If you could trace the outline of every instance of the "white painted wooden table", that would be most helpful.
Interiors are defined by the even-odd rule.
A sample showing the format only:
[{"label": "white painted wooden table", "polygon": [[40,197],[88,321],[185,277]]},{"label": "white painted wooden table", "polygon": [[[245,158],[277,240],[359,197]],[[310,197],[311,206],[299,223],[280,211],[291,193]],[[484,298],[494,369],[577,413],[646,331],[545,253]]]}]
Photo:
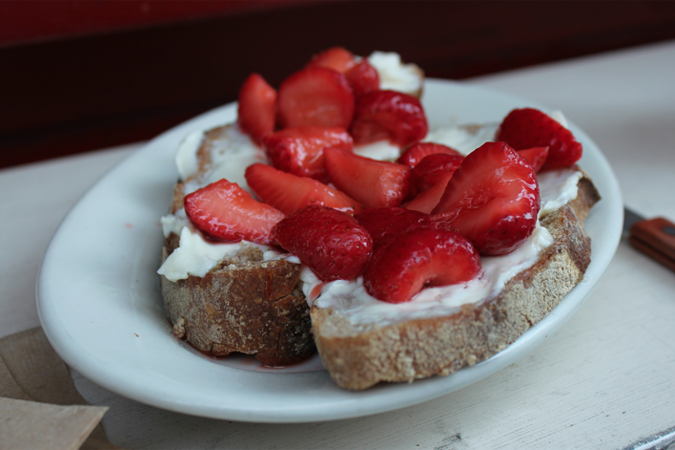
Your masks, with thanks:
[{"label": "white painted wooden table", "polygon": [[[602,280],[577,314],[557,333],[530,355],[485,380],[444,397],[416,406],[370,417],[331,422],[290,425],[251,424],[205,419],[164,411],[120,397],[74,374],[79,391],[93,404],[111,406],[103,422],[111,441],[126,449],[149,449],[220,448],[227,449],[374,448],[498,449],[515,448],[575,448],[584,449],[669,448],[668,434],[675,430],[675,274],[647,259],[623,242]],[[663,215],[675,220],[675,41],[470,80],[476,84],[520,95],[561,110],[595,140],[613,167],[621,185],[626,204],[648,216]],[[63,216],[92,183],[137,146],[130,146],[0,171],[0,210],[3,216],[0,237],[0,337],[38,325],[33,285],[44,250]]]}]

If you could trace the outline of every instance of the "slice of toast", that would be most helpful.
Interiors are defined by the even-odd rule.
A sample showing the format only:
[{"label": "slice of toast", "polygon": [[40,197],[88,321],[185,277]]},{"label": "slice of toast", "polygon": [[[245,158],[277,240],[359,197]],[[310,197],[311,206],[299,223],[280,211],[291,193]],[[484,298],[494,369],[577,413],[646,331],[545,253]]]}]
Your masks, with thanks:
[{"label": "slice of toast", "polygon": [[[300,276],[301,266],[282,259],[266,261],[262,249],[250,246],[224,259],[202,276],[189,275],[186,279],[171,280],[160,274],[164,305],[175,336],[186,341],[199,351],[214,356],[224,356],[234,352],[252,355],[266,366],[280,366],[298,363],[312,355],[316,350],[310,331],[311,326],[308,306],[301,288]],[[196,152],[196,171],[184,181],[175,185],[170,210],[172,214],[183,208],[183,197],[197,186],[207,184],[220,154],[230,151],[234,145],[254,145],[250,140],[236,130],[237,125],[231,124],[207,130],[200,139]],[[175,231],[166,236],[162,252],[162,264],[179,245],[180,237]]]},{"label": "slice of toast", "polygon": [[446,375],[489,358],[515,341],[519,336],[549,313],[573,287],[582,280],[590,259],[590,240],[583,228],[583,222],[591,208],[600,198],[591,181],[586,177],[579,180],[577,198],[542,218],[541,223],[552,235],[554,243],[544,250],[535,264],[512,278],[496,297],[457,307],[453,313],[445,316],[403,321],[385,326],[375,323],[355,325],[335,309],[312,306],[311,311],[314,338],[324,365],[337,385],[345,389],[362,390],[382,381],[389,382],[410,381],[435,375]]},{"label": "slice of toast", "polygon": [[[316,350],[310,331],[309,307],[303,294],[299,277],[301,266],[284,260],[265,261],[262,250],[251,250],[245,254],[227,258],[203,276],[193,276],[173,281],[161,274],[161,280],[164,305],[176,335],[204,353],[221,356],[236,352],[253,355],[264,364],[270,366],[293,364],[309,357]],[[247,190],[246,182],[243,176],[245,165],[264,160],[264,152],[253,143],[248,136],[240,132],[237,124],[228,124],[207,130],[192,137],[198,144],[196,148],[187,150],[195,164],[183,170],[179,167],[182,180],[175,185],[170,213],[174,214],[182,208],[184,196],[198,188],[224,177]],[[404,90],[419,98],[422,93],[424,72],[415,64],[403,64],[397,54],[376,52],[368,58],[376,68],[386,88]],[[166,236],[162,257],[163,263],[179,245],[179,234],[171,233]],[[242,155],[240,171],[232,163],[222,164],[222,157],[233,153]],[[248,156],[242,148],[252,150]]]}]

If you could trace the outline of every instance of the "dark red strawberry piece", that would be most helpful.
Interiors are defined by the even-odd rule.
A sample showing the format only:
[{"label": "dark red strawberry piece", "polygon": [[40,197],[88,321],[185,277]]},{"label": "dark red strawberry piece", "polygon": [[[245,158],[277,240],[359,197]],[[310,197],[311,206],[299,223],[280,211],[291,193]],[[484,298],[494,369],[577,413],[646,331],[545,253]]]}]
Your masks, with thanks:
[{"label": "dark red strawberry piece", "polygon": [[376,69],[369,64],[365,59],[344,73],[346,78],[352,89],[357,99],[365,94],[379,89],[380,85],[379,75]]},{"label": "dark red strawberry piece", "polygon": [[536,109],[525,108],[511,111],[503,120],[498,131],[496,139],[507,143],[516,150],[521,150],[536,147],[549,147],[549,154],[540,170],[547,170],[572,166],[582,157],[582,146],[568,129],[546,114]]},{"label": "dark red strawberry piece", "polygon": [[410,169],[406,166],[395,163],[370,159],[339,148],[327,148],[324,152],[324,165],[331,181],[339,189],[365,206],[373,207],[390,206],[398,206],[407,195],[410,188]]},{"label": "dark red strawberry piece", "polygon": [[425,157],[433,154],[444,153],[459,156],[463,156],[461,153],[447,146],[441,144],[430,142],[418,142],[405,150],[398,159],[397,162],[413,168]]},{"label": "dark red strawberry piece", "polygon": [[245,176],[248,185],[262,201],[274,207],[287,215],[308,205],[322,205],[351,213],[360,210],[360,204],[341,192],[314,179],[298,176],[278,170],[271,166],[259,163],[255,163],[246,169]]},{"label": "dark red strawberry piece", "polygon": [[284,218],[284,214],[271,206],[254,200],[250,194],[234,183],[222,179],[185,196],[184,203],[186,214],[195,227],[211,239],[230,242],[237,242],[243,240],[263,244],[272,244],[271,231],[274,225]]},{"label": "dark red strawberry piece", "polygon": [[328,181],[324,166],[323,150],[328,147],[339,147],[351,152],[353,148],[353,141],[346,129],[331,127],[296,127],[281,130],[267,136],[263,141],[266,153],[273,166],[281,170],[300,176],[313,178],[324,182]]},{"label": "dark red strawberry piece", "polygon": [[400,207],[380,207],[365,209],[354,216],[358,223],[368,230],[373,239],[375,248],[385,242],[388,242],[388,238],[398,235],[411,230],[427,226],[432,216]]},{"label": "dark red strawberry piece", "polygon": [[423,192],[429,189],[443,179],[447,182],[448,176],[453,174],[460,165],[464,158],[462,155],[443,153],[436,153],[424,157],[412,170],[412,184],[418,192]]},{"label": "dark red strawberry piece", "polygon": [[356,61],[353,54],[347,50],[341,47],[333,47],[319,53],[313,57],[308,64],[308,66],[319,66],[332,69],[341,73],[345,73],[353,67],[356,63]]},{"label": "dark red strawberry piece", "polygon": [[378,90],[367,93],[360,97],[357,103],[353,122],[350,131],[354,139],[355,144],[367,144],[380,140],[387,139],[396,145],[403,147],[410,145],[424,138],[428,131],[428,125],[424,110],[419,100],[413,96],[399,92],[387,90]]},{"label": "dark red strawberry piece", "polygon": [[426,190],[417,194],[413,199],[403,205],[404,208],[425,213],[430,214],[438,204],[444,193],[447,185],[452,176],[452,172],[441,178],[432,186]]},{"label": "dark red strawberry piece", "polygon": [[472,241],[482,255],[501,255],[509,253],[522,244],[531,234],[535,227],[540,206],[539,189],[535,173],[530,164],[514,150],[503,142],[488,142],[466,156],[463,162],[451,178],[439,203],[431,213],[444,215],[458,232]]},{"label": "dark red strawberry piece", "polygon": [[477,251],[467,239],[452,231],[431,229],[419,229],[398,236],[387,245],[376,248],[364,273],[364,286],[369,294],[380,300],[392,303],[407,302],[425,286],[442,286],[470,281],[481,272],[480,259]]},{"label": "dark red strawberry piece", "polygon": [[274,227],[273,236],[281,247],[298,257],[302,263],[311,268],[321,280],[325,282],[341,279],[350,280],[360,275],[367,263],[372,252],[372,239],[367,231],[357,223],[355,219],[350,215],[334,209],[322,206],[307,206],[288,216]]},{"label": "dark red strawberry piece", "polygon": [[521,156],[525,157],[531,165],[536,173],[540,171],[544,164],[548,156],[549,151],[549,147],[534,147],[517,151]]},{"label": "dark red strawberry piece", "polygon": [[276,116],[275,111],[277,92],[259,75],[253,72],[244,82],[240,90],[238,100],[238,122],[242,130],[250,136],[256,143],[261,144],[263,138],[274,130]]},{"label": "dark red strawberry piece", "polygon": [[282,128],[309,126],[339,127],[347,129],[350,125],[354,112],[354,95],[352,90],[343,74],[328,68],[317,66],[310,66],[292,75],[282,82],[278,92],[277,101],[278,120]]}]

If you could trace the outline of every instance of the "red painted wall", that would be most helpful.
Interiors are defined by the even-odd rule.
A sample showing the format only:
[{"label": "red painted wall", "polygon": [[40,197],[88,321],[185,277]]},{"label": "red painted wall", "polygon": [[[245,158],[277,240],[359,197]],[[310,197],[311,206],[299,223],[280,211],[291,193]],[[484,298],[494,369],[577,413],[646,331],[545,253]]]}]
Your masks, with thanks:
[{"label": "red painted wall", "polygon": [[263,9],[281,8],[301,3],[306,3],[311,0],[0,0],[0,45],[8,45],[46,39],[109,31],[120,29],[172,22],[210,16],[232,14]]}]

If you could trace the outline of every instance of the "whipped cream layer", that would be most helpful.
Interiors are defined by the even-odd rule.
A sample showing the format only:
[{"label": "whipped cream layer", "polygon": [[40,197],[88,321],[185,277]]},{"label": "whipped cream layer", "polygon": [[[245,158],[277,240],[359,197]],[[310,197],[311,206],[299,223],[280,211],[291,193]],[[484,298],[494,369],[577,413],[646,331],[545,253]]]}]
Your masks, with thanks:
[{"label": "whipped cream layer", "polygon": [[[309,302],[319,306],[337,309],[354,324],[364,324],[374,321],[390,323],[415,317],[430,317],[447,314],[453,308],[496,296],[509,279],[536,262],[541,251],[553,243],[549,232],[538,223],[533,234],[520,248],[508,255],[497,257],[485,257],[481,258],[482,272],[480,276],[468,283],[441,287],[426,288],[409,302],[401,304],[391,304],[377,300],[365,291],[362,278],[350,281],[341,280],[323,284],[308,267],[303,268],[301,279],[304,283],[303,289]],[[161,218],[164,236],[174,233],[180,237],[180,245],[166,260],[158,272],[174,282],[191,276],[203,276],[227,258],[235,257],[252,245],[263,251],[265,261],[283,258],[299,264],[297,257],[280,253],[269,246],[242,241],[237,243],[216,243],[206,239],[193,227],[182,209]],[[225,171],[243,173],[251,161],[258,161],[260,149],[243,135],[237,126],[229,126],[225,134],[240,144],[234,151],[230,141],[224,147],[216,145],[211,149],[213,166],[203,177],[189,181],[191,191],[210,183],[214,176]],[[563,169],[538,174],[542,205],[540,218],[577,197],[577,185],[583,173],[572,169]],[[493,137],[497,126],[490,125],[482,127],[453,127],[432,131],[425,140],[443,143],[464,153],[468,153]],[[358,148],[359,153],[382,159],[391,159],[391,144],[379,144]],[[197,151],[182,151],[196,157]],[[199,164],[187,162],[187,167]]]}]

